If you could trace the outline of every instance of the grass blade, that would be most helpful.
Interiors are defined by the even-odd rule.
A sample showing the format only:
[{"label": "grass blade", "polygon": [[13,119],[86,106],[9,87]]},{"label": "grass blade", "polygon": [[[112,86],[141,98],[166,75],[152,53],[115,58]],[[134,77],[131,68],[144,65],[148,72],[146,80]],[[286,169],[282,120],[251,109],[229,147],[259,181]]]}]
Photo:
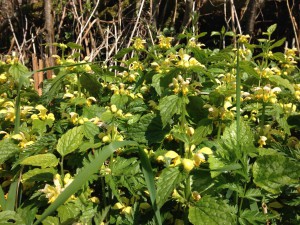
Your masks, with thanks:
[{"label": "grass blade", "polygon": [[126,145],[137,145],[137,143],[132,141],[123,141],[121,142],[113,142],[110,144],[104,147],[103,148],[99,153],[97,153],[94,159],[82,169],[80,173],[76,176],[74,180],[58,197],[44,212],[41,216],[34,224],[35,225],[39,224],[41,222],[48,216],[56,210],[60,205],[64,204],[64,202],[68,200],[70,196],[80,189],[88,180],[90,176],[97,172],[106,159],[117,149],[125,146]]},{"label": "grass blade", "polygon": [[14,181],[16,182],[11,183],[8,194],[6,204],[6,210],[9,210],[14,211],[15,209],[16,197],[18,185],[18,181]]},{"label": "grass blade", "polygon": [[157,207],[156,200],[156,192],[154,180],[154,176],[152,170],[151,164],[150,164],[148,156],[146,154],[143,149],[140,148],[139,151],[142,169],[149,192],[153,210],[154,210],[155,214],[155,218],[158,225],[162,225],[162,223],[159,208]]}]

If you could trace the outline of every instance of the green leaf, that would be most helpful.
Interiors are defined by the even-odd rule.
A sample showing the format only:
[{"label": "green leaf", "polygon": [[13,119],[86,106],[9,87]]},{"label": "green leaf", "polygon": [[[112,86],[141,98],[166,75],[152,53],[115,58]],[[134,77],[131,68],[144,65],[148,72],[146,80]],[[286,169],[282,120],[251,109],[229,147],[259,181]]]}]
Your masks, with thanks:
[{"label": "green leaf", "polygon": [[266,223],[266,222],[268,219],[267,215],[263,214],[262,212],[249,210],[250,209],[245,209],[240,215],[239,219],[240,224],[242,224],[249,225],[247,224],[256,225],[260,225]]},{"label": "green leaf", "polygon": [[190,222],[194,225],[229,225],[236,224],[236,219],[235,212],[234,208],[229,206],[228,204],[221,200],[219,200],[213,197],[208,196],[204,196],[197,202],[195,206],[190,206],[189,211],[188,217]]},{"label": "green leaf", "polygon": [[50,153],[45,153],[47,154],[39,154],[31,156],[28,157],[21,161],[20,165],[25,165],[38,166],[43,168],[50,167],[54,167],[58,165],[58,160],[56,156],[54,154]]},{"label": "green leaf", "polygon": [[68,42],[66,45],[72,49],[76,49],[83,50],[83,47],[80,45],[73,42]]},{"label": "green leaf", "polygon": [[18,181],[14,181],[14,182],[10,184],[10,188],[9,189],[7,198],[5,208],[5,210],[15,210],[16,206],[17,189],[18,187]]},{"label": "green leaf", "polygon": [[125,106],[129,99],[127,95],[114,94],[111,98],[111,104],[112,104],[116,105],[118,109],[122,109]]},{"label": "green leaf", "polygon": [[148,157],[145,152],[142,148],[139,148],[139,153],[141,161],[142,170],[146,181],[147,187],[149,191],[150,198],[152,205],[153,210],[155,213],[155,215],[156,221],[158,225],[162,225],[161,217],[159,209],[157,206],[156,201],[156,191],[155,187],[154,176],[150,162]]},{"label": "green leaf", "polygon": [[64,156],[76,150],[80,145],[84,136],[83,129],[82,125],[78,127],[74,127],[74,128],[69,130],[64,134],[61,137],[58,141],[57,147],[57,151],[63,156]]},{"label": "green leaf", "polygon": [[257,186],[262,188],[265,190],[274,194],[279,194],[284,186],[294,184],[298,184],[299,182],[300,171],[300,167],[299,163],[281,155],[266,155],[259,157],[256,161],[253,166],[253,174],[254,182]]},{"label": "green leaf", "polygon": [[0,224],[3,225],[25,225],[24,221],[21,218],[15,211],[9,210],[4,211],[0,212]]},{"label": "green leaf", "polygon": [[262,195],[261,190],[257,188],[258,189],[250,188],[252,189],[248,189],[244,195],[245,196],[240,196],[251,200],[258,201],[260,200],[256,198],[258,197],[262,197]]},{"label": "green leaf", "polygon": [[136,174],[136,168],[138,164],[137,158],[133,157],[128,159],[126,158],[121,157],[117,157],[113,163],[112,162],[110,167],[111,171],[111,174],[114,176],[118,176],[132,174]]},{"label": "green leaf", "polygon": [[152,114],[147,114],[143,116],[142,116],[139,121],[129,126],[127,133],[126,133],[128,138],[132,139],[140,143],[149,143],[147,144],[159,143],[163,140],[165,136],[169,131],[168,127],[164,128],[163,129],[161,119],[158,115]]},{"label": "green leaf", "polygon": [[277,24],[274,24],[269,27],[267,29],[268,34],[270,35],[276,30],[277,26]]},{"label": "green leaf", "polygon": [[240,61],[239,64],[240,69],[249,75],[250,75],[256,78],[259,78],[259,76],[257,72],[253,67],[252,63],[248,61]]},{"label": "green leaf", "polygon": [[57,172],[53,167],[49,168],[37,168],[30,170],[22,175],[22,182],[29,181],[29,182],[34,181],[52,181],[53,179],[54,174],[58,173]]},{"label": "green leaf", "polygon": [[93,140],[95,135],[97,135],[99,132],[99,127],[95,124],[89,121],[88,121],[83,124],[83,132],[85,137],[91,140]]},{"label": "green leaf", "polygon": [[171,96],[166,96],[163,98],[161,100],[158,107],[159,108],[163,126],[164,127],[169,123],[174,114],[179,114],[181,113],[182,99],[176,95],[169,95]]},{"label": "green leaf", "polygon": [[277,41],[273,44],[270,46],[270,50],[274,48],[279,47],[285,42],[286,38],[285,37]]},{"label": "green leaf", "polygon": [[163,75],[164,74],[155,74],[152,78],[152,82],[151,86],[154,87],[155,90],[160,97],[162,93],[160,84],[160,80]]},{"label": "green leaf", "polygon": [[102,86],[101,84],[95,76],[95,74],[85,73],[81,73],[80,77],[79,78],[80,83],[83,88],[88,92],[89,92],[91,96],[101,99],[101,92]]},{"label": "green leaf", "polygon": [[20,148],[9,139],[4,139],[0,141],[0,164],[2,164],[8,159],[15,155],[16,153],[20,152]]},{"label": "green leaf", "polygon": [[279,86],[285,87],[285,88],[289,89],[292,93],[292,95],[295,91],[293,85],[288,81],[290,80],[285,79],[280,76],[272,75],[274,76],[270,76],[269,79],[272,83],[273,82]]},{"label": "green leaf", "polygon": [[34,224],[35,225],[39,224],[42,221],[53,212],[61,205],[70,198],[71,194],[72,195],[82,187],[89,179],[93,174],[99,171],[99,169],[106,159],[117,149],[123,147],[127,145],[137,145],[137,143],[136,142],[128,141],[124,141],[120,142],[113,142],[103,148],[100,152],[96,151],[95,152],[95,157],[87,164],[82,168],[75,178],[72,183],[65,188],[65,189],[49,207],[45,210],[41,216]]},{"label": "green leaf", "polygon": [[119,51],[118,52],[114,57],[115,59],[119,59],[123,57],[125,55],[133,50],[133,47],[129,47],[131,48],[125,48]]},{"label": "green leaf", "polygon": [[[59,218],[50,216],[49,216],[44,220],[43,220],[42,224],[45,225],[60,225]],[[38,217],[37,217],[38,219],[40,218]]]},{"label": "green leaf", "polygon": [[60,219],[60,223],[66,223],[71,224],[71,223],[76,221],[76,218],[79,214],[79,210],[80,209],[76,208],[75,204],[71,203],[70,204],[62,205],[57,209],[58,215]]},{"label": "green leaf", "polygon": [[186,177],[184,173],[177,167],[170,167],[164,169],[158,179],[157,184],[157,204],[159,208],[161,208],[171,195],[173,191],[182,180]]},{"label": "green leaf", "polygon": [[220,32],[216,31],[212,31],[211,34],[211,36],[220,36],[222,34]]}]

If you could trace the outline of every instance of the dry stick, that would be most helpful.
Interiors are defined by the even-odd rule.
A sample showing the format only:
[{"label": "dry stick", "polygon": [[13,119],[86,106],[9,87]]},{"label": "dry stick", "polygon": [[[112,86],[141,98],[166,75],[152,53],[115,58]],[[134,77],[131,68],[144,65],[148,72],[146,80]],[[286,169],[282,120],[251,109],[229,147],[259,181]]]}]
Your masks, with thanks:
[{"label": "dry stick", "polygon": [[[233,0],[230,0],[231,6],[231,14],[232,28],[233,33],[236,33],[235,25],[235,21],[234,8],[234,4]],[[235,48],[236,46],[236,38],[234,36],[233,43]],[[224,48],[226,47],[224,46],[223,46]]]},{"label": "dry stick", "polygon": [[61,30],[64,20],[66,16],[66,6],[64,6],[62,13],[62,14],[58,28],[57,35],[59,38],[61,31]]},{"label": "dry stick", "polygon": [[131,44],[132,40],[132,39],[137,28],[137,26],[139,22],[141,14],[145,0],[142,0],[142,1],[139,11],[137,19],[133,30],[130,37],[129,41],[127,45],[127,47],[128,49]]},{"label": "dry stick", "polygon": [[[81,40],[82,36],[82,35],[85,29],[88,25],[96,10],[97,9],[100,2],[100,0],[97,0],[96,6],[94,8],[91,14],[90,15],[90,16],[83,27],[81,27],[81,30],[76,41],[77,44],[79,44],[81,43],[82,39]],[[78,43],[79,39],[81,41]]]},{"label": "dry stick", "polygon": [[11,22],[11,20],[9,17],[8,19],[11,30],[13,34],[13,36],[14,38],[19,52],[20,60],[22,63],[23,65],[24,63],[23,57],[21,53],[21,48],[17,39],[13,26]]},{"label": "dry stick", "polygon": [[293,26],[294,36],[295,34],[295,39],[297,47],[297,49],[300,57],[300,48],[297,32],[297,24],[294,17],[293,17],[291,8],[290,7],[289,2],[288,0],[286,1],[287,3],[287,7],[289,12],[290,18]]}]

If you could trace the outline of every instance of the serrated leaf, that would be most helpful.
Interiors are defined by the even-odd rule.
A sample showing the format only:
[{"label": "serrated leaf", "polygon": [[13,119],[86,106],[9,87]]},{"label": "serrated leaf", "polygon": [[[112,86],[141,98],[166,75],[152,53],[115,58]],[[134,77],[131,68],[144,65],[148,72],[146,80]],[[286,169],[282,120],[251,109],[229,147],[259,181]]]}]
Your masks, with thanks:
[{"label": "serrated leaf", "polygon": [[111,165],[111,174],[114,176],[119,176],[123,175],[136,174],[139,170],[139,163],[137,160],[137,158],[133,157],[128,159],[120,157],[117,157],[113,163]]},{"label": "serrated leaf", "polygon": [[89,121],[88,121],[83,124],[83,132],[85,137],[91,140],[93,140],[95,135],[97,135],[99,132],[99,127],[95,124]]},{"label": "serrated leaf", "polygon": [[[59,218],[57,217],[48,216],[45,220],[42,221],[42,225],[60,225]],[[39,218],[38,216],[37,218]]]},{"label": "serrated leaf", "polygon": [[260,157],[256,161],[253,166],[253,174],[254,182],[257,186],[262,188],[265,190],[274,194],[279,194],[284,186],[294,184],[299,184],[300,168],[300,164],[284,156],[280,155],[265,155]]},{"label": "serrated leaf", "polygon": [[118,109],[120,109],[124,107],[128,101],[129,99],[127,95],[114,94],[111,98],[111,104],[112,104],[116,105]]},{"label": "serrated leaf", "polygon": [[0,212],[0,224],[3,225],[23,225],[25,224],[23,220],[21,218],[15,211],[7,210],[5,211]]},{"label": "serrated leaf", "polygon": [[57,210],[59,218],[60,218],[60,223],[65,223],[72,224],[70,223],[75,222],[76,218],[79,214],[79,210],[80,209],[76,208],[75,204],[70,203],[70,204],[61,205]]},{"label": "serrated leaf", "polygon": [[180,171],[178,167],[170,167],[164,169],[158,179],[157,184],[157,204],[160,209],[163,205],[168,199],[173,191],[182,180],[186,177],[184,173]]},{"label": "serrated leaf", "polygon": [[246,61],[241,61],[239,65],[240,69],[249,75],[250,75],[254,77],[259,78],[259,76],[257,72],[253,67],[251,63],[252,62]]},{"label": "serrated leaf", "polygon": [[165,135],[169,132],[169,128],[168,127],[164,128],[163,129],[161,119],[158,115],[152,114],[147,114],[143,116],[142,116],[139,121],[135,123],[130,126],[129,127],[127,131],[127,136],[132,139],[140,143],[149,143],[147,144],[159,143],[164,139]]},{"label": "serrated leaf", "polygon": [[0,141],[0,164],[2,164],[8,159],[15,155],[16,153],[20,152],[20,148],[9,139],[5,139]]},{"label": "serrated leaf", "polygon": [[247,209],[246,208],[240,215],[239,219],[238,219],[241,224],[244,224],[249,225],[247,224],[255,225],[259,225],[265,223],[267,221],[268,217],[264,214],[258,211],[254,211]]},{"label": "serrated leaf", "polygon": [[277,26],[277,24],[272,24],[274,25],[269,26],[267,29],[268,34],[270,34],[270,35],[276,30]]},{"label": "serrated leaf", "polygon": [[20,165],[25,165],[38,166],[43,168],[50,167],[54,167],[58,165],[58,160],[56,156],[54,154],[50,153],[45,153],[47,154],[39,154],[32,156],[30,156],[21,161]]},{"label": "serrated leaf", "polygon": [[258,197],[261,197],[262,195],[261,191],[262,190],[258,189],[250,188],[252,189],[248,189],[244,195],[245,196],[240,196],[251,200],[257,201],[260,200],[256,198]]},{"label": "serrated leaf", "polygon": [[155,90],[159,96],[162,94],[161,88],[160,85],[160,78],[164,75],[160,74],[155,74],[152,78],[152,82],[151,86],[154,87]]},{"label": "serrated leaf", "polygon": [[195,206],[191,206],[189,209],[189,213],[188,217],[190,222],[194,225],[229,225],[236,224],[236,218],[235,214],[234,209],[235,208],[231,207],[223,201],[209,196],[204,196],[197,202]]},{"label": "serrated leaf", "polygon": [[288,89],[293,93],[291,94],[295,93],[295,91],[294,86],[288,81],[290,80],[285,79],[280,76],[277,76],[273,75],[275,76],[270,76],[269,79],[272,83],[273,82],[279,86],[284,87]]},{"label": "serrated leaf", "polygon": [[99,82],[95,76],[95,74],[85,73],[81,73],[79,80],[81,85],[86,91],[90,93],[90,95],[95,97],[101,99],[101,92],[102,86],[100,82]]},{"label": "serrated leaf", "polygon": [[36,168],[31,170],[30,170],[22,175],[22,182],[29,181],[52,181],[53,179],[54,174],[58,173],[57,172],[56,169],[52,168],[45,168],[39,169],[41,168]]},{"label": "serrated leaf", "polygon": [[57,151],[62,155],[60,156],[64,156],[74,151],[79,147],[82,142],[83,136],[84,138],[83,127],[81,126],[77,127],[73,127],[75,128],[69,130],[64,134],[61,137],[58,141],[57,147]]},{"label": "serrated leaf", "polygon": [[286,59],[284,54],[280,52],[275,52],[277,53],[273,53],[271,57],[269,58],[277,60],[278,61],[285,61]]},{"label": "serrated leaf", "polygon": [[163,98],[161,100],[158,107],[159,108],[163,126],[164,127],[169,123],[174,114],[179,114],[181,111],[182,98],[181,98],[176,95],[169,95],[171,96],[166,96]]}]

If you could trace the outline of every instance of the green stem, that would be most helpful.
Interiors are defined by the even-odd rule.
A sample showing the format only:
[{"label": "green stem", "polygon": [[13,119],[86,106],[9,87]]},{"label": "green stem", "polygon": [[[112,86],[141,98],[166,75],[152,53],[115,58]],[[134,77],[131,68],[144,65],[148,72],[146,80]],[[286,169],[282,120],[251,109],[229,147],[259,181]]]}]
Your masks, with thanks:
[{"label": "green stem", "polygon": [[[240,214],[242,211],[241,212],[243,203],[244,197],[243,199],[242,197],[240,202],[238,214],[240,215]],[[244,195],[246,191],[246,182],[244,185]]]},{"label": "green stem", "polygon": [[77,78],[77,83],[78,89],[79,99],[81,96],[81,87],[80,78],[79,74],[76,74]]},{"label": "green stem", "polygon": [[239,148],[240,146],[240,137],[241,139],[240,132],[241,116],[241,84],[240,69],[239,65],[240,61],[239,56],[239,45],[237,42],[237,59],[236,76],[236,115],[237,133],[237,141]]},{"label": "green stem", "polygon": [[[191,190],[190,175],[186,178],[185,193],[185,198],[187,202],[189,202],[191,195]],[[184,213],[184,225],[188,225],[190,224],[188,218],[188,214],[189,210],[188,209],[190,208],[186,207],[185,206]]]},{"label": "green stem", "polygon": [[62,156],[60,164],[61,168],[61,176],[63,180],[64,178],[64,167],[63,160],[64,162],[64,157]]},{"label": "green stem", "polygon": [[19,133],[20,123],[20,107],[21,87],[22,85],[21,80],[18,85],[17,95],[16,99],[15,108],[15,113],[14,130],[14,134],[15,134]]},{"label": "green stem", "polygon": [[260,123],[260,136],[262,136],[264,132],[265,118],[265,112],[266,106],[265,102],[263,102],[262,107],[262,113]]}]

